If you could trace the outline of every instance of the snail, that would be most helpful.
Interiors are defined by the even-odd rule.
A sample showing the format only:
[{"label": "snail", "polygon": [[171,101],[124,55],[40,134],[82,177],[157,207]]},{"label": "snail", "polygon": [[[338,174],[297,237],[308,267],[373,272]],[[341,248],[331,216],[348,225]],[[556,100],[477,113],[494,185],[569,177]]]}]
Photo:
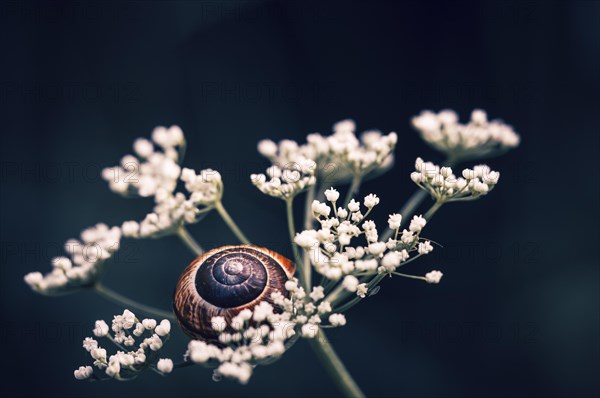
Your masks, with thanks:
[{"label": "snail", "polygon": [[212,328],[211,319],[216,316],[223,316],[228,323],[243,309],[252,309],[263,300],[272,303],[271,296],[272,292],[279,292],[288,297],[284,284],[295,273],[295,264],[285,257],[269,249],[249,245],[225,246],[210,250],[194,260],[183,272],[177,284],[173,299],[174,312],[183,331],[190,337],[218,343],[218,335]]}]

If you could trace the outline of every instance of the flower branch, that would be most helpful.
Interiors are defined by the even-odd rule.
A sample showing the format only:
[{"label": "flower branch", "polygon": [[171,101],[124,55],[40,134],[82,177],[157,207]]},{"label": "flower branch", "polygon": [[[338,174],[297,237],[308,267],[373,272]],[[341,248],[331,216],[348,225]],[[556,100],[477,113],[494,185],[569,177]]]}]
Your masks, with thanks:
[{"label": "flower branch", "polygon": [[[187,230],[187,225],[197,223],[215,209],[240,242],[248,245],[250,241],[222,205],[224,187],[220,172],[210,169],[197,171],[181,166],[187,145],[180,127],[156,127],[150,139],[140,138],[133,143],[133,154],[124,156],[117,166],[104,169],[102,175],[112,191],[126,197],[152,197],[155,207],[140,221],[126,221],[120,226],[96,225],[83,231],[78,239],[70,239],[65,245],[66,256],[52,259],[52,271],[44,275],[39,272],[28,273],[24,280],[34,291],[47,295],[64,294],[91,288],[98,294],[118,304],[163,319],[160,323],[153,319],[138,319],[129,309],[114,317],[111,328],[103,321],[97,320],[92,333],[117,347],[117,353],[109,356],[95,338],[87,337],[82,344],[94,361],[93,366],[80,366],[73,375],[80,380],[130,380],[149,369],[163,376],[179,368],[196,364],[213,368],[213,379],[230,378],[246,384],[257,366],[275,362],[302,337],[307,339],[332,378],[346,397],[365,396],[328,341],[323,329],[346,326],[345,313],[360,302],[375,295],[385,277],[400,277],[438,284],[444,274],[434,269],[421,276],[398,271],[432,251],[435,242],[423,236],[427,223],[445,203],[476,200],[492,192],[501,175],[484,164],[465,169],[457,177],[450,166],[455,167],[455,163],[500,155],[519,144],[520,138],[511,127],[500,121],[489,121],[484,111],[474,110],[467,124],[460,124],[453,111],[424,112],[413,118],[412,125],[429,145],[445,154],[449,161],[441,167],[418,158],[410,178],[419,187],[398,213],[389,214],[386,228],[381,228],[370,218],[381,199],[373,193],[358,198],[361,181],[381,176],[393,165],[397,134],[369,130],[357,137],[354,121],[346,120],[336,123],[331,135],[309,134],[304,145],[291,140],[258,142],[258,150],[270,163],[265,173],[251,175],[252,184],[262,193],[285,201],[289,237],[296,265],[295,278],[289,270],[278,289],[230,317],[217,315],[210,318],[210,331],[217,340],[191,340],[180,364],[157,355],[170,335],[170,320],[179,319],[181,311],[176,309],[177,315],[137,302],[104,286],[100,281],[106,265],[119,249],[123,237],[138,239],[175,235],[198,257],[205,251]],[[228,284],[254,274],[245,271],[237,260],[219,274]],[[302,231],[295,229],[293,202],[296,196],[306,191]],[[426,196],[432,196],[433,204],[424,215],[415,215]],[[343,201],[335,187],[350,184]],[[277,264],[294,268],[287,260],[274,256]],[[319,285],[313,286],[312,271],[321,275]],[[325,178],[319,171],[326,170],[333,164],[336,169]],[[182,182],[185,188],[177,191]]]}]

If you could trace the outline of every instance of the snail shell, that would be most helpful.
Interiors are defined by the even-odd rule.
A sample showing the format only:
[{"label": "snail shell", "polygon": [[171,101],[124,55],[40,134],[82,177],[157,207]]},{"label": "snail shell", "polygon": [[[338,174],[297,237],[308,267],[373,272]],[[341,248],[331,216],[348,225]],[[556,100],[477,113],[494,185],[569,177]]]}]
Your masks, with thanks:
[{"label": "snail shell", "polygon": [[222,316],[228,322],[242,310],[251,309],[262,301],[272,302],[271,297],[272,292],[279,292],[287,296],[284,283],[295,273],[295,264],[284,256],[265,248],[248,245],[226,246],[211,250],[194,260],[184,271],[179,280],[174,293],[173,306],[175,314],[183,331],[192,338],[218,342],[218,336],[211,326],[211,317]]}]

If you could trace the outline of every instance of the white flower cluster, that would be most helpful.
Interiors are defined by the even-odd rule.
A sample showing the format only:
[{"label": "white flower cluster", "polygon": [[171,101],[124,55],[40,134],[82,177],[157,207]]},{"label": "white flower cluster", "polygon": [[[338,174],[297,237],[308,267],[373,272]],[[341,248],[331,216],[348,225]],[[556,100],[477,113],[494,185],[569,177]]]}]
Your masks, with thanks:
[{"label": "white flower cluster", "polygon": [[270,196],[283,199],[293,198],[297,194],[316,183],[316,179],[315,175],[316,169],[316,163],[312,160],[299,155],[294,157],[294,161],[286,164],[281,167],[275,164],[268,168],[266,174],[251,174],[251,182],[262,192]]},{"label": "white flower cluster", "polygon": [[[344,326],[347,320],[343,314],[336,313],[332,313],[332,303],[326,299],[324,286],[314,286],[308,295],[304,288],[300,286],[297,279],[294,278],[286,282],[285,287],[290,294],[289,298],[278,292],[272,294],[271,297],[274,303],[284,311],[282,315],[283,319],[294,322],[299,329],[302,337],[309,338],[316,338],[320,326],[324,325],[332,327]],[[325,319],[329,323],[324,323]]]},{"label": "white flower cluster", "polygon": [[110,228],[104,224],[100,223],[95,226],[85,229],[80,235],[81,240],[71,239],[65,243],[64,248],[69,257],[57,257],[52,260],[53,271],[44,275],[39,272],[32,272],[25,275],[24,280],[32,289],[39,293],[50,295],[65,293],[70,289],[80,287],[89,286],[96,281],[102,270],[104,263],[119,249],[121,237],[121,231],[119,227]]},{"label": "white flower cluster", "polygon": [[217,367],[214,372],[214,378],[226,377],[238,380],[242,384],[248,383],[255,365],[269,362],[282,355],[286,349],[286,341],[293,339],[295,323],[290,321],[290,317],[275,312],[272,305],[265,301],[260,303],[253,309],[244,309],[228,323],[224,317],[213,317],[211,321],[213,329],[218,333],[219,345],[213,344],[199,340],[191,340],[184,358],[195,363],[206,364],[216,364]]},{"label": "white flower cluster", "polygon": [[326,318],[329,326],[342,326],[346,324],[345,315],[332,313],[331,303],[325,300],[324,286],[316,286],[309,295],[299,285],[297,279],[292,279],[286,282],[285,287],[290,296],[277,292],[273,293],[270,298],[275,306],[265,301],[261,302],[252,309],[244,309],[229,321],[219,316],[211,318],[212,327],[218,334],[219,345],[199,340],[190,341],[185,358],[195,363],[216,365],[215,380],[224,377],[235,379],[243,384],[247,383],[252,374],[253,366],[270,363],[282,355],[298,337],[314,338],[318,333],[319,327]]},{"label": "white flower cluster", "polygon": [[444,110],[436,114],[430,111],[423,111],[420,115],[413,117],[412,124],[420,133],[423,139],[431,145],[455,160],[475,159],[499,154],[508,149],[518,146],[521,138],[511,127],[498,120],[488,121],[486,113],[482,110],[474,110],[471,115],[471,121],[467,124],[459,124],[457,114],[450,110]]},{"label": "white flower cluster", "polygon": [[[222,196],[223,188],[222,178],[219,172],[211,169],[206,169],[197,174],[194,170],[180,167],[185,146],[185,138],[180,128],[175,125],[169,128],[157,127],[152,134],[152,142],[140,137],[133,143],[134,151],[139,158],[128,154],[121,160],[121,165],[103,170],[103,176],[109,183],[111,190],[126,196],[133,194],[145,197],[153,196],[155,201],[154,209],[141,222],[133,221],[125,221],[122,225],[123,236],[133,238],[156,238],[173,233],[182,225],[197,222],[199,214],[209,211]],[[175,192],[179,179],[185,184],[186,192]],[[159,147],[162,151],[155,151],[155,146]]]},{"label": "white flower cluster", "polygon": [[155,128],[152,134],[152,141],[142,138],[137,139],[134,143],[133,148],[136,155],[125,155],[121,160],[120,165],[103,169],[102,176],[108,183],[111,190],[124,196],[135,195],[145,197],[154,196],[161,188],[171,192],[175,189],[181,170],[179,164],[182,155],[181,151],[185,146],[185,140],[182,130],[177,126],[171,126],[170,128],[160,127]]},{"label": "white flower cluster", "polygon": [[[135,377],[149,366],[152,366],[165,375],[173,370],[173,363],[171,359],[159,359],[157,352],[162,348],[164,343],[169,337],[171,326],[170,322],[165,319],[158,323],[153,319],[144,319],[140,321],[131,311],[125,310],[122,315],[115,315],[111,329],[104,320],[97,320],[93,332],[96,337],[105,337],[122,349],[107,357],[107,350],[99,346],[98,341],[90,337],[84,339],[83,346],[90,354],[94,361],[93,365],[110,377],[119,380],[129,380]],[[82,380],[93,376],[93,368],[90,366],[81,367],[73,373],[76,379]],[[128,349],[136,345],[136,339],[142,340],[135,349]]]},{"label": "white flower cluster", "polygon": [[[434,250],[429,241],[420,242],[420,234],[426,223],[423,217],[415,216],[410,223],[410,227],[399,234],[401,215],[397,214],[390,215],[389,224],[390,228],[395,229],[395,236],[386,242],[379,241],[379,234],[374,221],[364,219],[379,202],[379,198],[371,193],[365,197],[363,203],[367,210],[364,215],[361,211],[360,203],[352,199],[346,207],[335,208],[337,196],[332,194],[331,190],[326,191],[326,197],[330,200],[332,207],[318,201],[313,201],[312,208],[314,217],[320,224],[320,230],[305,230],[295,235],[294,242],[305,250],[317,272],[332,280],[338,280],[345,275],[379,273],[390,273],[409,259],[411,251],[416,251],[420,254],[426,254]],[[351,278],[347,284],[350,290],[362,296],[366,293],[363,286],[360,290]],[[352,240],[362,235],[366,238],[365,246],[351,246]],[[333,208],[333,217],[330,217]]]},{"label": "white flower cluster", "polygon": [[192,169],[184,168],[181,173],[181,178],[189,195],[179,192],[175,193],[166,189],[159,189],[154,197],[156,203],[152,213],[148,213],[142,222],[127,221],[122,224],[123,236],[135,238],[159,237],[173,232],[182,225],[198,222],[198,215],[211,209],[217,201],[221,200],[223,189],[222,179],[219,172],[211,169],[206,169],[197,174]]},{"label": "white flower cluster", "polygon": [[[270,140],[261,140],[258,145],[258,152],[270,160],[275,169],[267,172],[271,180],[267,182],[265,175],[252,175],[252,182],[264,193],[278,197],[289,197],[285,191],[292,191],[296,193],[315,182],[313,177],[317,169],[329,171],[327,177],[330,183],[348,180],[354,176],[364,176],[372,172],[381,172],[387,170],[393,163],[393,153],[397,140],[397,135],[393,132],[385,136],[378,131],[368,131],[363,133],[360,139],[355,135],[356,126],[352,120],[344,120],[335,124],[333,128],[333,134],[325,137],[318,133],[308,134],[306,143],[301,145],[291,140],[282,140],[277,144]],[[279,193],[280,175],[291,180],[302,187],[290,186],[285,186],[283,193]],[[286,176],[286,171],[290,171],[290,177]],[[309,165],[310,173],[305,172]]]},{"label": "white flower cluster", "polygon": [[447,201],[470,200],[475,199],[490,192],[498,182],[500,177],[500,173],[496,171],[492,171],[487,165],[478,165],[471,169],[464,169],[462,172],[462,177],[456,177],[450,167],[441,167],[430,162],[425,162],[421,158],[417,158],[415,164],[416,171],[411,174],[411,178],[418,186],[431,194],[437,201]]}]

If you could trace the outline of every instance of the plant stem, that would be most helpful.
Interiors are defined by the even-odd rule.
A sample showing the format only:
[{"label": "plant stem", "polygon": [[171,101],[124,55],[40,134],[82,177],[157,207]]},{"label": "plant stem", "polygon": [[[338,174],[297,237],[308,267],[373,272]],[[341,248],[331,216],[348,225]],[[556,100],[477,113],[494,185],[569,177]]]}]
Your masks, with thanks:
[{"label": "plant stem", "polygon": [[[316,190],[317,184],[313,184],[307,193],[305,201],[305,210],[304,229],[309,230],[313,228],[313,223],[312,202],[314,201]],[[302,266],[305,273],[307,273],[303,277],[307,277],[307,281],[304,285],[309,288],[312,281],[310,276],[312,270],[310,260],[310,256],[306,253],[304,253]],[[291,242],[292,246],[294,246],[294,242]]]},{"label": "plant stem", "polygon": [[326,337],[324,331],[320,329],[318,335],[313,339],[309,339],[310,344],[325,367],[345,397],[366,397],[348,371],[336,353]]},{"label": "plant stem", "polygon": [[306,266],[301,257],[297,246],[294,241],[295,233],[296,233],[293,215],[293,198],[287,198],[286,201],[286,211],[287,217],[288,231],[296,265],[301,268],[298,273],[300,281],[306,292],[310,292],[310,268]]},{"label": "plant stem", "polygon": [[352,198],[358,191],[360,187],[361,181],[361,176],[357,174],[356,173],[353,177],[350,187],[346,195],[344,202],[344,206],[347,206],[350,201]]},{"label": "plant stem", "polygon": [[185,227],[186,226],[182,226],[177,230],[177,234],[184,244],[194,253],[198,256],[200,256],[205,252],[203,248],[198,244]]},{"label": "plant stem", "polygon": [[306,196],[305,203],[305,211],[304,230],[308,230],[312,229],[313,224],[312,209],[312,202],[314,201],[316,188],[316,183],[309,188]]},{"label": "plant stem", "polygon": [[339,307],[334,307],[334,311],[340,313],[344,312],[351,308],[363,299],[359,296],[356,296],[356,297],[344,304]]},{"label": "plant stem", "polygon": [[395,275],[408,278],[422,280],[426,280],[426,278],[419,276],[412,275],[396,272],[392,272],[393,275]]},{"label": "plant stem", "polygon": [[424,217],[428,222],[431,218],[435,213],[443,204],[445,202],[441,201],[436,201],[433,206],[428,210],[424,216]]},{"label": "plant stem", "polygon": [[101,296],[120,305],[131,308],[131,309],[142,312],[146,314],[165,319],[176,320],[175,316],[170,312],[164,311],[138,302],[128,298],[106,287],[100,283],[97,283],[94,287],[95,292]]},{"label": "plant stem", "polygon": [[250,242],[237,225],[233,220],[222,204],[220,200],[215,203],[215,208],[225,222],[240,241],[245,244],[250,244]]}]

